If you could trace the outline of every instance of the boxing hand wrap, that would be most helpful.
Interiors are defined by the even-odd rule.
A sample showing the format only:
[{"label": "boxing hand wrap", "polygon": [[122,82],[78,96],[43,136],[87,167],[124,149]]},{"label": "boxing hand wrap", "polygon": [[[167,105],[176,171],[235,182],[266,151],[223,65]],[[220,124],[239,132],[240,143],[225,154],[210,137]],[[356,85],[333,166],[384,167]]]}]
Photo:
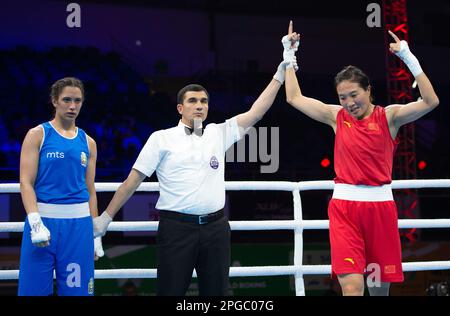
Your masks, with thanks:
[{"label": "boxing hand wrap", "polygon": [[101,237],[98,237],[94,238],[94,247],[95,255],[98,257],[103,257],[104,255],[104,250],[103,250]]},{"label": "boxing hand wrap", "polygon": [[298,49],[299,43],[299,41],[295,41],[293,46],[288,34],[287,36],[286,34],[282,39],[281,41],[284,49],[283,52],[283,60],[288,62],[290,63],[286,65],[286,68],[295,68],[296,72],[298,69],[298,65],[296,64],[296,60],[295,53]]},{"label": "boxing hand wrap", "polygon": [[423,72],[423,71],[417,58],[412,54],[406,41],[402,40],[400,43],[400,49],[397,53],[396,51],[395,53],[407,66],[413,75],[415,77],[416,77]]},{"label": "boxing hand wrap", "polygon": [[50,232],[43,223],[40,216],[38,212],[32,212],[27,215],[27,217],[28,221],[31,228],[31,239],[33,244],[37,244],[45,242],[48,242],[50,239]]},{"label": "boxing hand wrap", "polygon": [[112,219],[106,211],[104,211],[100,216],[96,217],[93,219],[94,237],[100,237],[105,235],[109,224],[112,220]]},{"label": "boxing hand wrap", "polygon": [[288,68],[294,68],[295,71],[299,70],[296,62],[296,58],[294,55],[294,58],[292,62],[286,61],[285,60],[280,63],[277,69],[277,71],[273,77],[276,80],[283,84],[285,80],[285,70]]}]

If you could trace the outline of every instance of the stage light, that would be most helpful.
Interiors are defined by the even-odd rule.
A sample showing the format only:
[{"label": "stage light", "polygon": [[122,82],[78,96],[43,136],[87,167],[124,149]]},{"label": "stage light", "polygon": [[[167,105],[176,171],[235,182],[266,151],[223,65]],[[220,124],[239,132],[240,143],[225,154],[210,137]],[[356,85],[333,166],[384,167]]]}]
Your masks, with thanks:
[{"label": "stage light", "polygon": [[329,167],[331,163],[329,159],[327,158],[323,158],[321,162],[322,163],[320,163],[323,168],[327,168]]},{"label": "stage light", "polygon": [[421,160],[420,162],[419,160],[418,166],[419,170],[423,170],[427,167],[427,163],[423,160]]}]

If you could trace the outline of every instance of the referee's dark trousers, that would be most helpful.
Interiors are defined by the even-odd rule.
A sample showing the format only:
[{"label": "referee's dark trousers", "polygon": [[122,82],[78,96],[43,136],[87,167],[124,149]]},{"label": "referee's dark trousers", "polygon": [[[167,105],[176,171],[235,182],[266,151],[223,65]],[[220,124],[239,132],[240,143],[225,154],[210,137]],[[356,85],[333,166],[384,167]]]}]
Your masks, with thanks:
[{"label": "referee's dark trousers", "polygon": [[223,213],[223,209],[207,216],[200,216],[190,215],[169,211],[160,211],[160,217],[157,238],[157,296],[185,296],[190,284],[194,267],[197,273],[199,292],[199,296],[228,296],[229,282],[230,250],[230,228],[227,217]]}]

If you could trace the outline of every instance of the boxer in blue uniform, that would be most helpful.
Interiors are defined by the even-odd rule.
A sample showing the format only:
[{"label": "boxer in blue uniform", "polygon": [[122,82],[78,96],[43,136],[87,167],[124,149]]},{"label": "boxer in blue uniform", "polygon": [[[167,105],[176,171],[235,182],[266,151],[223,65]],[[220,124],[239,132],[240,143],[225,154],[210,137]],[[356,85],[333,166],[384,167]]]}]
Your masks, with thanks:
[{"label": "boxer in blue uniform", "polygon": [[92,218],[98,215],[96,194],[94,185],[97,150],[95,141],[74,124],[82,106],[84,95],[83,83],[75,78],[63,78],[52,85],[50,97],[55,110],[55,116],[52,120],[29,130],[23,142],[20,161],[20,186],[23,204],[27,213],[23,234],[21,251],[18,296],[45,296],[53,294],[53,274],[56,274],[57,294],[61,296],[86,296],[94,294],[94,257],[103,256],[101,240],[97,239],[94,252],[94,244]]}]

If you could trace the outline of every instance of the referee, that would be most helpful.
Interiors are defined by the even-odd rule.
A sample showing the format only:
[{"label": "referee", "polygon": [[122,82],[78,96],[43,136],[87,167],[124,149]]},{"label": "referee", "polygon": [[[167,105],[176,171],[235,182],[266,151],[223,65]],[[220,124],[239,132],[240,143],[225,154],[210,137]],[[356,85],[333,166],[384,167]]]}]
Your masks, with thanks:
[{"label": "referee", "polygon": [[209,95],[205,88],[196,84],[191,84],[179,90],[177,98],[177,109],[181,117],[177,126],[164,130],[155,131],[149,138],[139,155],[127,179],[121,184],[107,208],[100,216],[94,219],[94,231],[96,236],[103,236],[114,216],[135,191],[144,179],[151,176],[156,170],[160,188],[160,195],[156,207],[161,212],[157,236],[157,295],[168,296],[184,296],[190,284],[194,267],[197,273],[199,285],[199,295],[204,296],[224,296],[228,294],[230,257],[230,227],[227,219],[224,215],[225,193],[224,166],[226,150],[241,138],[249,128],[259,121],[271,106],[284,80],[285,64],[281,63],[273,79],[248,111],[238,115],[220,124],[209,124],[203,129],[202,123],[207,117],[209,105]]}]

